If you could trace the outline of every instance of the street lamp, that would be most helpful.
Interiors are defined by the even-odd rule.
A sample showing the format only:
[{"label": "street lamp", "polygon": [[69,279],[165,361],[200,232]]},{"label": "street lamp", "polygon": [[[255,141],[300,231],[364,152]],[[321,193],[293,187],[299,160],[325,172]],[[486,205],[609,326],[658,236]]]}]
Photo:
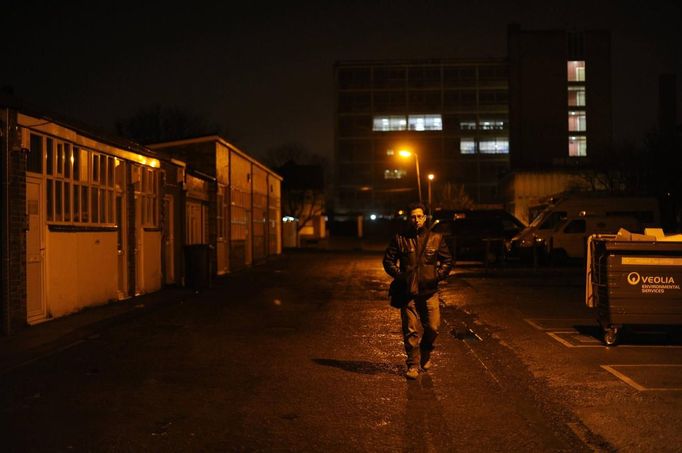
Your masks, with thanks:
[{"label": "street lamp", "polygon": [[436,176],[432,173],[427,174],[428,186],[428,205],[429,211],[431,211],[432,199],[432,197],[431,184],[435,177]]},{"label": "street lamp", "polygon": [[417,153],[407,150],[400,150],[399,153],[400,156],[406,158],[414,155],[415,160],[416,168],[417,183],[418,189],[419,202],[422,202],[422,195],[420,175],[419,162]]}]

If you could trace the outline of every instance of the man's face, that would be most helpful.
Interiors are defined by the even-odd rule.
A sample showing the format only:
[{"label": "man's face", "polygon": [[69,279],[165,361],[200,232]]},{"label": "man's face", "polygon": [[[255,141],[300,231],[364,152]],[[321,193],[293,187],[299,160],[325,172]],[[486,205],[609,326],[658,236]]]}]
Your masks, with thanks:
[{"label": "man's face", "polygon": [[420,207],[411,211],[409,219],[411,225],[416,229],[422,228],[426,220],[426,215],[425,217],[424,212]]}]

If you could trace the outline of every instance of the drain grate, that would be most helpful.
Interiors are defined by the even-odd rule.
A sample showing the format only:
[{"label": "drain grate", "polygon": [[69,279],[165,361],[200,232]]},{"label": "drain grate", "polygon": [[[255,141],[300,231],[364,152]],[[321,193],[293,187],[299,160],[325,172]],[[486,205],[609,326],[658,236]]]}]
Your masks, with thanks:
[{"label": "drain grate", "polygon": [[453,328],[450,332],[453,337],[459,340],[464,341],[482,341],[482,338],[472,330],[469,328]]}]

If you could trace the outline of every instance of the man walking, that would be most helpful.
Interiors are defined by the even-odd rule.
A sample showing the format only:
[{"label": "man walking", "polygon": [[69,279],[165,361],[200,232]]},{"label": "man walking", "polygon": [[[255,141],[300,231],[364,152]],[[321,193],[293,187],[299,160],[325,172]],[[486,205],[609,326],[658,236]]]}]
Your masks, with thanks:
[{"label": "man walking", "polygon": [[[432,367],[431,355],[440,325],[440,314],[438,298],[431,297],[436,293],[439,281],[447,278],[452,266],[452,258],[446,243],[440,234],[432,232],[426,225],[425,207],[420,202],[410,205],[409,227],[406,231],[395,235],[386,249],[383,261],[384,270],[400,284],[395,286],[403,288],[405,302],[401,307],[402,332],[407,359],[407,367],[406,378],[417,379],[420,367],[425,371]],[[423,333],[420,341],[418,327],[421,322]]]}]

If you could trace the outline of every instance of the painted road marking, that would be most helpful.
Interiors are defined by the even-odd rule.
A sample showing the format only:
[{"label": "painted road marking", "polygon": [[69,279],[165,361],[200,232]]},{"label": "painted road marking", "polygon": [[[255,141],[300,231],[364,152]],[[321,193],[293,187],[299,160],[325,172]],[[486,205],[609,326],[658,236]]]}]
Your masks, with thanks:
[{"label": "painted road marking", "polygon": [[[559,331],[557,332],[545,332],[546,334],[566,347],[571,348],[597,348],[610,349],[614,347],[604,345],[600,339],[584,335],[577,332],[569,332]],[[682,348],[682,345],[667,345],[663,344],[659,345],[651,344],[620,344],[615,348],[619,349],[628,348],[666,348],[671,349]]]},{"label": "painted road marking", "polygon": [[558,332],[556,331],[574,332],[575,330],[574,325],[585,325],[590,326],[595,325],[595,320],[587,318],[527,318],[523,320],[536,329],[543,331],[551,331]]},{"label": "painted road marking", "polygon": [[601,367],[621,380],[639,391],[682,391],[682,373],[679,372],[682,368],[682,364],[630,364],[624,365],[613,364],[609,365],[601,365]]},{"label": "painted road marking", "polygon": [[[594,319],[584,318],[524,318],[524,321],[537,330],[544,332],[552,338],[566,347],[571,348],[611,348],[602,343],[602,330]],[[619,344],[617,348],[667,348],[671,349],[682,348],[682,344]],[[638,335],[655,334],[659,334],[662,332],[656,331],[638,331]],[[586,328],[587,333],[578,331],[577,326]],[[595,331],[595,336],[589,333],[593,328]]]}]

